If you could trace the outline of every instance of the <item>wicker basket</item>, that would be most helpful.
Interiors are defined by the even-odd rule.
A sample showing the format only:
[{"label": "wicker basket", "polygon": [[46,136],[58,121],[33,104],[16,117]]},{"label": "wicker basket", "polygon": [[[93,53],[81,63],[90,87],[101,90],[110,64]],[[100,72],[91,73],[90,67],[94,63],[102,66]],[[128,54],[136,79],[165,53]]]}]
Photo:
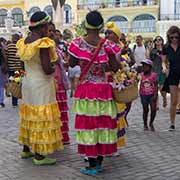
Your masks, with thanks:
[{"label": "wicker basket", "polygon": [[22,98],[22,94],[21,85],[22,87],[21,83],[19,84],[15,83],[17,82],[12,81],[8,83],[7,88],[7,92],[9,93],[13,96],[19,99]]},{"label": "wicker basket", "polygon": [[121,103],[127,103],[131,102],[136,99],[137,99],[138,95],[138,85],[133,85],[135,86],[131,86],[124,89],[123,90],[113,89],[113,95],[116,102]]}]

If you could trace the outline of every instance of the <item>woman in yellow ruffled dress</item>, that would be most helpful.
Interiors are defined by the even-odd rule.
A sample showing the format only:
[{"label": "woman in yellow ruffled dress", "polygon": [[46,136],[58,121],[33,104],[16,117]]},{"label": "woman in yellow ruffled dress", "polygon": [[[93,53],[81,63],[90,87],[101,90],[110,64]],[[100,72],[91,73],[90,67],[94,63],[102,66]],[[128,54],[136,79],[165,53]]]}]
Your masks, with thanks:
[{"label": "woman in yellow ruffled dress", "polygon": [[[125,103],[117,103],[117,108],[118,112],[117,117],[117,124],[118,132],[117,136],[118,136],[117,146],[119,149],[124,146],[126,145],[126,140],[125,136],[126,132],[125,129],[127,125],[125,119],[126,106]],[[120,30],[119,29],[114,22],[108,22],[105,26],[105,34],[107,39],[111,40],[116,43],[122,48],[123,48],[123,44],[119,41],[121,34]],[[119,60],[121,60],[121,56],[119,53],[117,56],[118,61]],[[117,152],[117,156],[119,153],[120,152]]]},{"label": "woman in yellow ruffled dress", "polygon": [[21,158],[29,158],[34,156],[33,163],[36,165],[51,165],[56,163],[56,159],[51,159],[46,157],[47,155],[52,153],[63,148],[62,140],[61,127],[60,114],[58,104],[56,98],[54,80],[53,74],[55,70],[53,64],[57,59],[57,55],[55,51],[55,45],[54,41],[46,37],[48,29],[48,22],[50,21],[50,17],[46,13],[39,11],[32,15],[30,22],[29,28],[31,32],[27,38],[19,40],[17,44],[18,53],[22,61],[24,61],[25,65],[26,76],[24,78],[22,84],[22,103],[20,107],[20,123],[19,138],[18,136],[19,143],[23,145],[23,150],[21,153]]}]

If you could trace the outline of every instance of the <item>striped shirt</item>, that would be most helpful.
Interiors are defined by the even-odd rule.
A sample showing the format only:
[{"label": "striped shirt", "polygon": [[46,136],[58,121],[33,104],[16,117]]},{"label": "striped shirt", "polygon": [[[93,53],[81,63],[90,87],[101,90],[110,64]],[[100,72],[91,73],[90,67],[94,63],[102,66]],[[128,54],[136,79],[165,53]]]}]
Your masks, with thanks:
[{"label": "striped shirt", "polygon": [[9,43],[6,49],[6,53],[8,61],[8,71],[15,71],[23,69],[23,63],[17,55],[17,53],[16,44],[12,43],[10,45]]}]

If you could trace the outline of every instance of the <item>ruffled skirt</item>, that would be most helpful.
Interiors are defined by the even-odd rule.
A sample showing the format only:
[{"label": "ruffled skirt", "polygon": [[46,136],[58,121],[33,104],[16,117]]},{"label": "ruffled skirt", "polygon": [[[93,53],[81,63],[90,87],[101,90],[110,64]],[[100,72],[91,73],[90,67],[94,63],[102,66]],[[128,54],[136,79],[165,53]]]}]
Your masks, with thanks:
[{"label": "ruffled skirt", "polygon": [[125,119],[126,107],[126,105],[124,104],[117,104],[117,111],[118,109],[117,118],[117,124],[118,134],[117,132],[118,139],[117,144],[118,148],[120,148],[126,145],[126,139],[125,137],[126,133],[125,129],[127,126]]},{"label": "ruffled skirt", "polygon": [[102,156],[114,154],[117,150],[117,122],[116,117],[117,113],[116,104],[113,99],[111,86],[108,84],[98,83],[85,82],[87,83],[80,84],[77,88],[74,96],[75,100],[74,104],[72,109],[76,114],[75,128],[77,132],[76,135],[76,140],[78,144],[78,153],[89,157],[93,157],[95,158],[100,155]]},{"label": "ruffled skirt", "polygon": [[19,135],[18,139],[19,143],[23,145],[27,145],[30,149],[31,148],[32,152],[42,154],[40,155],[45,155],[50,154],[57,150],[63,149],[62,139],[61,128],[62,124],[60,120],[60,114],[58,105],[55,101],[55,103],[44,105],[32,105],[22,104],[20,107],[20,122]]},{"label": "ruffled skirt", "polygon": [[59,108],[61,112],[61,119],[62,125],[61,129],[63,137],[63,138],[62,142],[66,144],[70,142],[69,133],[68,135],[69,130],[68,121],[69,121],[68,114],[68,110],[69,110],[67,102],[67,97],[65,89],[63,84],[58,84],[58,86],[56,94],[56,98],[58,102]]}]

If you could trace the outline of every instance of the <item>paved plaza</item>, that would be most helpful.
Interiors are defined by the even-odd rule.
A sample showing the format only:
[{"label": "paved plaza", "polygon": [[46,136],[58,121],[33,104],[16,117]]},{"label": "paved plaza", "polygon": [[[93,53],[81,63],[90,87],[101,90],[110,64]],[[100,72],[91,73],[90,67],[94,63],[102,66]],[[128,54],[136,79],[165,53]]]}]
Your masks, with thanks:
[{"label": "paved plaza", "polygon": [[23,160],[18,156],[21,149],[17,142],[18,126],[19,121],[18,114],[18,108],[12,108],[10,102],[9,98],[5,100],[6,105],[6,109],[0,109],[0,180],[82,180],[84,179],[89,180],[93,179],[118,180],[180,180],[180,114],[177,118],[177,130],[174,132],[168,132],[169,123],[168,108],[164,110],[160,108],[157,115],[155,124],[156,132],[144,132],[142,122],[142,111],[139,99],[133,103],[132,110],[129,116],[129,127],[127,130],[127,146],[122,149],[119,157],[106,157],[104,163],[104,169],[103,173],[99,173],[96,177],[90,177],[79,173],[79,169],[88,165],[83,161],[83,157],[78,156],[75,140],[74,121],[74,115],[70,113],[70,120],[69,124],[70,126],[71,144],[66,146],[64,151],[55,153],[52,157],[56,157],[58,160],[57,165],[50,167],[37,167],[32,164],[31,160]]}]

